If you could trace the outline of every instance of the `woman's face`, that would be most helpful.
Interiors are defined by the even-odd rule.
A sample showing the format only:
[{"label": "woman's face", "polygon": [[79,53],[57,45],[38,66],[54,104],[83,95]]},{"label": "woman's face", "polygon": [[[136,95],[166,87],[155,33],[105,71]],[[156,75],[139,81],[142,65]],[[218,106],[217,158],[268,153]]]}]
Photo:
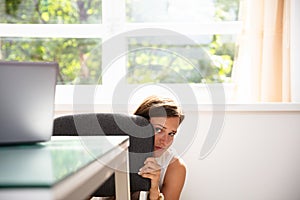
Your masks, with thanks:
[{"label": "woman's face", "polygon": [[179,126],[179,117],[152,117],[149,122],[153,125],[155,133],[154,150],[154,157],[158,157],[162,155],[170,146],[173,143],[174,137],[177,132],[177,130]]}]

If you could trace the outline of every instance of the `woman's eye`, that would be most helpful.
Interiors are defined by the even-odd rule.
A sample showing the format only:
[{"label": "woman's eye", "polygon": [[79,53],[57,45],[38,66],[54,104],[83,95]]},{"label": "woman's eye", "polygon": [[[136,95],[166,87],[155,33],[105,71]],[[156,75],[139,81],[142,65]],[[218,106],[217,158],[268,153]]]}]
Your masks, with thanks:
[{"label": "woman's eye", "polygon": [[168,135],[172,137],[174,137],[176,133],[174,132],[170,132]]},{"label": "woman's eye", "polygon": [[161,128],[157,127],[156,126],[155,131],[157,133],[159,133],[163,130]]}]

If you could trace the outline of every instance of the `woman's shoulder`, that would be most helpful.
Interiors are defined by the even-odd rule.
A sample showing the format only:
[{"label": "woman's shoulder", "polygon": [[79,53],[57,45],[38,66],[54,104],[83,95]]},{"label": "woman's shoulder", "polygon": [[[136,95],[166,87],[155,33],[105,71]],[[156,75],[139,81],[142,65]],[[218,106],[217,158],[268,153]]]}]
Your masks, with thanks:
[{"label": "woman's shoulder", "polygon": [[180,158],[175,156],[176,157],[173,157],[171,161],[169,166],[176,168],[181,168],[182,170],[186,170],[186,165],[183,160],[183,159]]},{"label": "woman's shoulder", "polygon": [[173,157],[173,158],[168,167],[168,170],[167,171],[175,173],[181,173],[185,174],[186,172],[186,166],[184,162],[181,158],[177,157]]},{"label": "woman's shoulder", "polygon": [[[182,159],[178,158],[179,157],[174,157],[169,165],[167,169],[166,175],[164,181],[163,188],[162,192],[166,195],[164,196],[172,197],[172,198],[173,199],[179,199],[181,191],[185,182],[186,176],[186,166]],[[173,197],[177,197],[175,198],[173,198]]]},{"label": "woman's shoulder", "polygon": [[169,159],[169,164],[168,169],[171,168],[184,170],[185,172],[186,168],[186,165],[183,160],[183,159],[179,157],[178,153],[173,149],[167,149],[169,150],[165,153],[167,153],[170,160]]}]

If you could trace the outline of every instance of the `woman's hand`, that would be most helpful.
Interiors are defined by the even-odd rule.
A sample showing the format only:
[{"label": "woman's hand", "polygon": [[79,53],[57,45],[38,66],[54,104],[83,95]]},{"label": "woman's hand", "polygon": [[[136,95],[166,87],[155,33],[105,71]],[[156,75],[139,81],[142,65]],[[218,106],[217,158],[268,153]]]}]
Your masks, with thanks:
[{"label": "woman's hand", "polygon": [[161,166],[159,165],[154,157],[150,157],[146,159],[144,163],[144,166],[140,169],[138,174],[145,178],[147,178],[151,179],[150,198],[151,199],[158,199],[159,193],[160,195],[159,185],[161,170]]}]

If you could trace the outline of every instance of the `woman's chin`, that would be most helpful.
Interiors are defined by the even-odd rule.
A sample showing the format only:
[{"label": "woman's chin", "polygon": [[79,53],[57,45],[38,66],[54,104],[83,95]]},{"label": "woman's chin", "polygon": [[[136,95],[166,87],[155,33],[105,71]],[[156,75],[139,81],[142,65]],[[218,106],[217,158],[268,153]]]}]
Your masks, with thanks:
[{"label": "woman's chin", "polygon": [[155,151],[154,149],[153,156],[156,157],[160,157],[165,151],[165,149],[156,149]]}]

